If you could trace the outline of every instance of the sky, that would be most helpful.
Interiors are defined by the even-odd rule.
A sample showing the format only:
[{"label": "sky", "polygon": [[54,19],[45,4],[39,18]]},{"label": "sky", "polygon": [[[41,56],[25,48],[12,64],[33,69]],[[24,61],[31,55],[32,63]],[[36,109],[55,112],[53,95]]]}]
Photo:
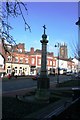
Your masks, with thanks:
[{"label": "sky", "polygon": [[41,49],[41,45],[40,41],[42,38],[43,30],[43,26],[45,23],[47,30],[46,28],[46,33],[48,37],[48,42],[49,40],[47,47],[47,51],[50,52],[54,52],[54,55],[57,56],[57,48],[53,47],[55,46],[55,44],[59,43],[63,44],[65,42],[67,44],[68,50],[68,57],[74,57],[74,53],[78,42],[78,26],[75,25],[76,21],[78,21],[78,3],[76,2],[27,2],[28,15],[23,8],[23,13],[25,17],[27,22],[30,25],[31,29],[31,33],[29,30],[25,31],[24,27],[24,23],[21,17],[21,16],[17,18],[10,18],[10,23],[13,28],[13,30],[11,32],[12,35],[16,41],[16,43],[25,43],[25,47],[28,52],[32,46],[35,50],[37,49]]}]

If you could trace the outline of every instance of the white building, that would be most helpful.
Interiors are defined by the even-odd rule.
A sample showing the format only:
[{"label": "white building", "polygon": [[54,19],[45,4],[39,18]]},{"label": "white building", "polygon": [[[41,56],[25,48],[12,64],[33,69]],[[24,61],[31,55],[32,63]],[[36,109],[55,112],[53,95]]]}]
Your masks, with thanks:
[{"label": "white building", "polygon": [[4,65],[5,61],[3,56],[0,54],[0,77],[3,77],[3,73],[5,72]]},{"label": "white building", "polygon": [[80,69],[80,67],[78,59],[74,58],[73,59],[72,61],[75,63],[75,67],[74,72],[78,72]]}]

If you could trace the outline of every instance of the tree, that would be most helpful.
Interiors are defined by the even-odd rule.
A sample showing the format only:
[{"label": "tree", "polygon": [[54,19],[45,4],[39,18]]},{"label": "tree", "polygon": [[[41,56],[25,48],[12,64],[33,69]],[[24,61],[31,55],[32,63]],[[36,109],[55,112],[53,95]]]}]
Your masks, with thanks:
[{"label": "tree", "polygon": [[24,3],[19,0],[15,0],[15,2],[10,2],[10,0],[6,0],[6,2],[0,2],[0,39],[4,38],[8,43],[12,45],[12,44],[16,44],[16,40],[14,40],[13,36],[10,35],[10,30],[13,29],[11,25],[10,27],[9,18],[10,17],[14,17],[15,18],[19,16],[21,16],[24,22],[25,28],[25,32],[28,28],[29,31],[31,31],[31,29],[25,18],[25,17],[23,13],[23,8],[27,14],[28,13],[27,6],[28,5]]},{"label": "tree", "polygon": [[78,44],[78,40],[75,44],[73,40],[73,44],[72,42],[71,47],[73,55],[74,56],[78,59],[78,46],[79,48]]}]

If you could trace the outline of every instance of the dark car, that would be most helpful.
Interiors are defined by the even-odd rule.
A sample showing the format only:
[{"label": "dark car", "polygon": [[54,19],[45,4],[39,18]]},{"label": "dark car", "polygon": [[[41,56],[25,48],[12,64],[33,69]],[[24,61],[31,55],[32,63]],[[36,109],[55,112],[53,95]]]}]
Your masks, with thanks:
[{"label": "dark car", "polygon": [[75,77],[80,79],[80,73],[77,73],[76,72]]},{"label": "dark car", "polygon": [[37,80],[39,76],[40,75],[36,75],[32,77],[33,80]]}]

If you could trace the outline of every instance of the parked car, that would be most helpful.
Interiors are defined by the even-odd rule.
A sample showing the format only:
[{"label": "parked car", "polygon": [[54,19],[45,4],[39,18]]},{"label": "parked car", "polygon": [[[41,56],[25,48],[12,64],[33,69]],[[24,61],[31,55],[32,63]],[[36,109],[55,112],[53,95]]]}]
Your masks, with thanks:
[{"label": "parked car", "polygon": [[71,72],[67,72],[66,75],[73,75],[73,73]]},{"label": "parked car", "polygon": [[75,76],[76,78],[80,78],[80,73],[76,73]]},{"label": "parked car", "polygon": [[32,77],[33,80],[37,80],[39,76],[40,75],[36,75]]},{"label": "parked car", "polygon": [[68,72],[66,72],[66,75],[70,75],[70,73]]}]

